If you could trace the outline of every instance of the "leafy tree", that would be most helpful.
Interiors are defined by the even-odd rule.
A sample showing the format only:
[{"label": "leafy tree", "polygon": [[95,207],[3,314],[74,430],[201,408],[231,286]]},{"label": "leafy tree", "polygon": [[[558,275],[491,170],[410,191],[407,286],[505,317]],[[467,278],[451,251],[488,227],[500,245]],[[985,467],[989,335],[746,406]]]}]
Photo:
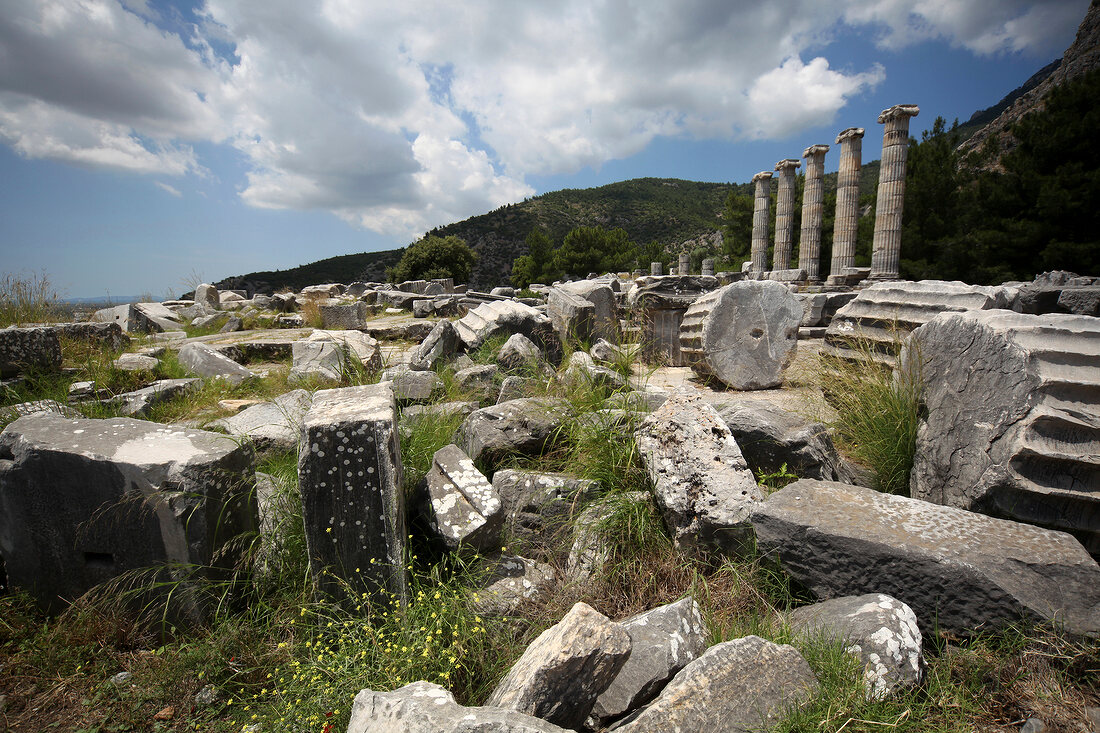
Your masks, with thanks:
[{"label": "leafy tree", "polygon": [[435,235],[430,235],[406,247],[398,264],[387,270],[387,277],[392,282],[421,279],[452,278],[457,282],[468,282],[473,265],[477,259],[477,255],[462,239],[452,235],[442,238]]},{"label": "leafy tree", "polygon": [[725,211],[725,228],[723,234],[723,255],[728,266],[739,271],[741,264],[749,258],[751,247],[753,208],[753,196],[733,190],[727,197]]},{"label": "leafy tree", "polygon": [[956,120],[948,130],[943,116],[934,121],[932,129],[922,132],[920,143],[911,138],[908,153],[901,251],[904,256],[900,270],[903,277],[918,279],[944,276],[949,268],[942,255],[956,233],[960,199],[956,149],[961,141]]},{"label": "leafy tree", "polygon": [[554,257],[555,265],[560,272],[583,277],[592,272],[598,273],[619,271],[629,268],[636,256],[636,247],[629,239],[627,233],[621,228],[606,230],[599,226],[587,227],[575,227],[568,233]]},{"label": "leafy tree", "polygon": [[638,246],[637,253],[637,259],[638,267],[648,274],[651,262],[660,262],[665,272],[673,259],[660,242],[653,240],[647,244]]},{"label": "leafy tree", "polygon": [[558,278],[552,270],[553,249],[550,239],[542,229],[536,227],[531,230],[525,241],[529,253],[521,256],[515,260],[512,271],[511,280],[513,286],[517,288],[525,288],[535,282],[547,282]]}]

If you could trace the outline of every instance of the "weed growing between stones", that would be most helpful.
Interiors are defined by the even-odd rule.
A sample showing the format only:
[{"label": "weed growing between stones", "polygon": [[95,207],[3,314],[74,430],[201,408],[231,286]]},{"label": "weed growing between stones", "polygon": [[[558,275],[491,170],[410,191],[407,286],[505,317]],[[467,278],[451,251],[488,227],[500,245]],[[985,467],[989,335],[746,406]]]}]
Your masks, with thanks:
[{"label": "weed growing between stones", "polygon": [[919,353],[905,362],[911,366],[902,370],[899,356],[884,360],[882,355],[873,351],[866,341],[852,340],[851,347],[859,357],[853,360],[825,355],[821,356],[818,372],[822,391],[838,415],[832,426],[840,448],[871,469],[877,490],[904,495],[909,495],[909,474],[913,463],[921,405],[922,380]]},{"label": "weed growing between stones", "polygon": [[64,310],[57,294],[45,273],[39,274],[32,274],[22,277],[11,274],[4,274],[0,279],[0,328],[20,324],[46,323],[63,319]]}]

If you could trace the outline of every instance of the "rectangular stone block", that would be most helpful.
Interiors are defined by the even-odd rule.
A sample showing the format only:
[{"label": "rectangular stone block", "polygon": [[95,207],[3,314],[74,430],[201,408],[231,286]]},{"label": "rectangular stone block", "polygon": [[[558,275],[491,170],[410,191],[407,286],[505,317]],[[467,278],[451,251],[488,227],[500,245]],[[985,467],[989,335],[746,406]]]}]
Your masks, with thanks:
[{"label": "rectangular stone block", "polygon": [[402,471],[395,400],[391,383],[377,384],[318,391],[304,419],[298,470],[309,563],[318,589],[335,598],[347,598],[349,591],[357,596],[364,594],[378,602],[404,602],[408,591],[404,563],[406,531]]},{"label": "rectangular stone block", "polygon": [[[234,538],[256,531],[255,460],[251,447],[225,435],[125,418],[97,420],[71,419],[47,411],[19,418],[0,433],[0,550],[12,585],[26,589],[48,612],[58,612],[94,586],[140,568],[163,568],[148,579],[177,580],[196,572],[201,577],[220,577],[239,562],[246,543]],[[172,592],[169,609],[173,617],[200,620],[207,609],[186,583]]]}]

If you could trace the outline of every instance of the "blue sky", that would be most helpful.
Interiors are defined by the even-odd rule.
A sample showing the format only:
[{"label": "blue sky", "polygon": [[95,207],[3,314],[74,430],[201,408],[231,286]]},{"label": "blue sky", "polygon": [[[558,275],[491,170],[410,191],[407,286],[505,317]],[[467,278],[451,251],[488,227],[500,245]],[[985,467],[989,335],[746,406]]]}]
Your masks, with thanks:
[{"label": "blue sky", "polygon": [[[150,0],[7,0],[0,26],[0,271],[18,274],[45,272],[66,297],[180,293],[193,282],[266,269],[280,269],[339,254],[402,247],[430,228],[551,190],[592,186],[642,176],[740,182],[815,143],[832,143],[839,129],[865,127],[864,160],[877,159],[882,140],[877,112],[898,102],[921,105],[910,131],[917,135],[939,115],[960,120],[998,100],[1070,45],[1089,0],[912,0],[732,2],[728,0],[567,0],[538,4],[499,2],[385,4],[347,0],[212,0],[177,4]],[[826,170],[836,168],[836,151],[826,156]]]}]

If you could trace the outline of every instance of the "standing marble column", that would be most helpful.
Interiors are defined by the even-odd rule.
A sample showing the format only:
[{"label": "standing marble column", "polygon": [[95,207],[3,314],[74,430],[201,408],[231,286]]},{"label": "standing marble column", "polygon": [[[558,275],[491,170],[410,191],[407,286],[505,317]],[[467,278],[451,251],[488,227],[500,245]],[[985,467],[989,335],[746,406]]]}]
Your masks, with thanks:
[{"label": "standing marble column", "polygon": [[715,261],[714,258],[706,258],[702,260],[701,267],[701,275],[706,276],[714,276]]},{"label": "standing marble column", "polygon": [[900,249],[905,185],[909,120],[920,112],[918,105],[895,105],[879,114],[878,122],[885,125],[879,184],[876,208],[876,218],[872,252],[871,279],[880,280],[897,279],[899,274]]},{"label": "standing marble column", "polygon": [[659,262],[651,262],[650,276],[662,276],[663,264]]},{"label": "standing marble column", "polygon": [[690,275],[690,254],[679,254],[678,263],[678,275]]},{"label": "standing marble column", "polygon": [[769,171],[763,171],[756,174],[751,180],[755,185],[754,205],[751,248],[751,273],[761,273],[767,270],[767,252],[769,237],[769,211],[771,180],[773,173]]},{"label": "standing marble column", "polygon": [[864,129],[854,127],[843,130],[837,137],[835,142],[840,145],[840,159],[837,183],[837,194],[830,275],[839,276],[843,270],[854,267],[858,230],[861,160],[861,146]]},{"label": "standing marble column", "polygon": [[776,211],[776,225],[773,262],[773,270],[790,270],[790,261],[793,239],[794,221],[793,217],[797,183],[796,170],[802,165],[798,159],[784,159],[776,164],[775,170],[779,172],[779,180]]},{"label": "standing marble column", "polygon": [[804,150],[803,157],[806,162],[805,169],[805,178],[800,235],[799,268],[806,272],[808,280],[812,282],[820,281],[820,264],[821,232],[823,216],[823,189],[824,157],[829,149],[828,145],[819,144],[810,146]]}]

